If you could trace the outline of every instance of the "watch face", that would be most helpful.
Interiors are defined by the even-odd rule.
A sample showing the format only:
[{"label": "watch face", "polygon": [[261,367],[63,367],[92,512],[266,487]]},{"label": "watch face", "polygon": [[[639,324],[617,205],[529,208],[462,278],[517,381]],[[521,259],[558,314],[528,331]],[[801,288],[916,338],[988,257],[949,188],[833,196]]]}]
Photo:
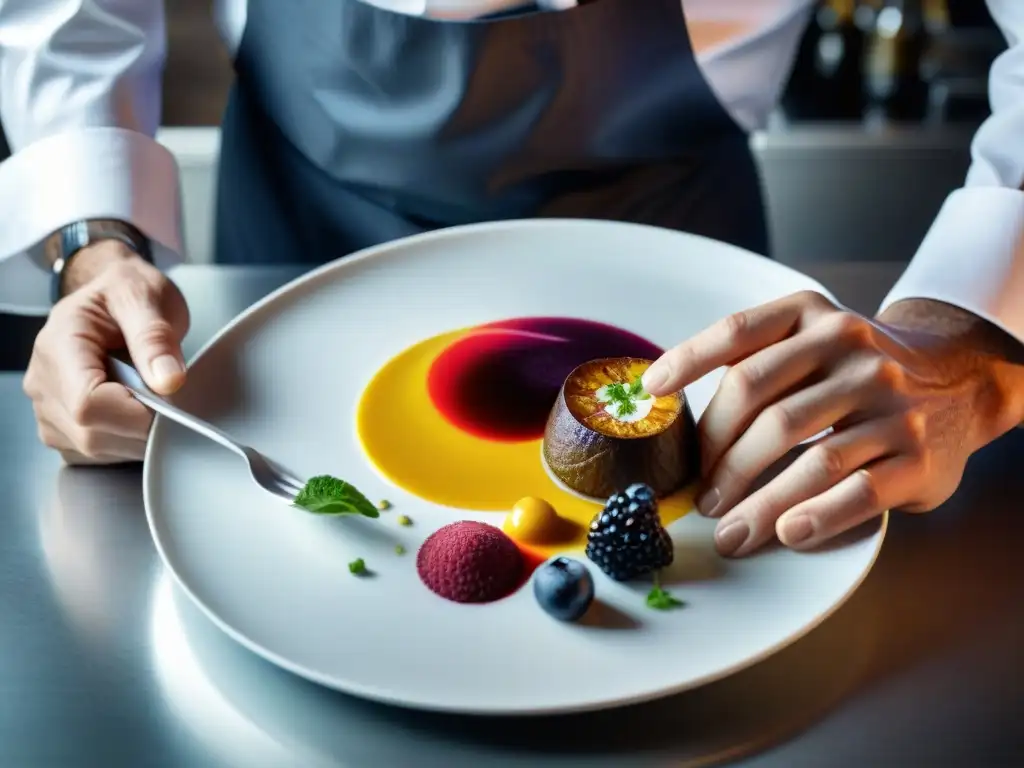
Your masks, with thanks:
[{"label": "watch face", "polygon": [[[72,256],[91,242],[89,226],[86,222],[78,222],[69,225],[61,230],[61,237],[60,268],[63,269]],[[53,268],[57,269],[56,262]]]}]

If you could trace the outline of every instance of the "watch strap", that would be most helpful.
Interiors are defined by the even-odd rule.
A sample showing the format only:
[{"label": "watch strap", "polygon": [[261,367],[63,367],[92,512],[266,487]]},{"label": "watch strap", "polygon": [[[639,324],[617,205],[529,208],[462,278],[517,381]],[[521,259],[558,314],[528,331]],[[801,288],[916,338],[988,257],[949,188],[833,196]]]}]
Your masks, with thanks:
[{"label": "watch strap", "polygon": [[51,299],[54,304],[63,296],[63,278],[69,265],[76,255],[89,245],[108,240],[115,240],[121,242],[148,262],[153,263],[150,241],[137,228],[125,222],[117,220],[89,220],[71,223],[57,231],[47,242],[44,248],[44,254],[51,269]]}]

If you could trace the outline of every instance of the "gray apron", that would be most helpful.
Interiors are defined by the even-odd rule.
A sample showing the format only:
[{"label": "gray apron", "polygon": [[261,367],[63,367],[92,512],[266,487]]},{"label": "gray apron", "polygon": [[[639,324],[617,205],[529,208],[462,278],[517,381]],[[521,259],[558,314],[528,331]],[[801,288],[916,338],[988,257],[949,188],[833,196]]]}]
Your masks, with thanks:
[{"label": "gray apron", "polygon": [[434,228],[489,220],[534,217],[596,218],[645,223],[704,235],[762,253],[768,249],[759,178],[745,133],[726,112],[702,76],[691,47],[680,0],[594,0],[565,12],[520,12],[472,21],[442,21],[398,14],[355,0],[249,0],[245,31],[235,61],[237,77],[224,118],[217,205],[217,260],[223,263],[322,263],[371,245]]}]

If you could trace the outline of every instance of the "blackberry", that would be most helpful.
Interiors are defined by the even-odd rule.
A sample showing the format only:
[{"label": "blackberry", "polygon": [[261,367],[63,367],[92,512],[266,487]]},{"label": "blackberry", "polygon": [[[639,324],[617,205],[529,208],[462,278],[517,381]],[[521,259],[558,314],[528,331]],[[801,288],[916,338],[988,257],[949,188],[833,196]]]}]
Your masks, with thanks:
[{"label": "blackberry", "polygon": [[628,487],[625,492],[626,496],[633,500],[649,504],[656,504],[656,498],[653,489],[649,486],[642,483],[637,483]]},{"label": "blackberry", "polygon": [[644,484],[633,484],[622,493],[612,495],[601,512],[595,516],[590,525],[586,555],[593,563],[614,580],[625,581],[656,571],[671,564],[675,555],[671,538],[661,523],[653,490]]}]

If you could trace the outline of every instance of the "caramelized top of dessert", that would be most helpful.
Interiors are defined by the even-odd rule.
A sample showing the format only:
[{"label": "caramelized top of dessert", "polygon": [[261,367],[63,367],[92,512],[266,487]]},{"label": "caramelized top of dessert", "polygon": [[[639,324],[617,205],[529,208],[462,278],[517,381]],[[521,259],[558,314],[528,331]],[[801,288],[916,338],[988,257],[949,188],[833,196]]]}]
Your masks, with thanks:
[{"label": "caramelized top of dessert", "polygon": [[684,401],[681,393],[674,393],[656,398],[643,391],[639,378],[654,361],[638,358],[606,358],[588,362],[578,367],[569,375],[564,386],[564,398],[569,411],[580,424],[598,433],[612,438],[631,439],[650,437],[661,433],[671,426],[683,409]]}]

